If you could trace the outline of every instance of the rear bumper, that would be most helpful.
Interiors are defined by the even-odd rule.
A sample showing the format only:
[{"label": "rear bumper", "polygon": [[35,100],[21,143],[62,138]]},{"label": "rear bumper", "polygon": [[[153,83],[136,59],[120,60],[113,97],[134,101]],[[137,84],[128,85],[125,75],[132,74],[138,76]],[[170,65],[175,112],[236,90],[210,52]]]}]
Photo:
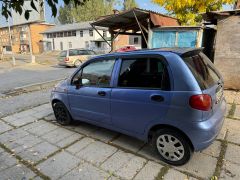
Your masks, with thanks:
[{"label": "rear bumper", "polygon": [[204,121],[193,123],[195,124],[191,124],[191,127],[187,127],[192,129],[187,133],[194,147],[195,152],[196,151],[200,151],[208,147],[215,139],[219,133],[221,129],[225,118],[224,117],[226,110],[226,102],[224,98],[220,107],[214,114],[212,117]]},{"label": "rear bumper", "polygon": [[63,62],[59,61],[58,64],[58,65],[63,66],[72,66],[70,67],[74,66],[74,64],[70,62]]}]

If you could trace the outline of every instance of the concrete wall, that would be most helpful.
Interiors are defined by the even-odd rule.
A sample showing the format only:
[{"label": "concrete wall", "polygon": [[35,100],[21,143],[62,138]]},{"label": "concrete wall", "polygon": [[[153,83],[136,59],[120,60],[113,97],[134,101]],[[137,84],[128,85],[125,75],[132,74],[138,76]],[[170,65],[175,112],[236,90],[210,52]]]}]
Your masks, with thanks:
[{"label": "concrete wall", "polygon": [[239,81],[240,77],[240,16],[230,16],[228,18],[218,22],[217,29],[216,43],[215,50],[215,54],[214,63],[221,73],[222,74],[225,81],[225,88],[234,89],[240,89],[240,85]]}]

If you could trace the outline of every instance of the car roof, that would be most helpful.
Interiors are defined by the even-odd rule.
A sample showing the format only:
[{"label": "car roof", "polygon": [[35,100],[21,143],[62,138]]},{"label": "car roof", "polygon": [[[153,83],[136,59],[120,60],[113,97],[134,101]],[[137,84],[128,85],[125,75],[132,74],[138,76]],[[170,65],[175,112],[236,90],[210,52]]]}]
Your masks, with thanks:
[{"label": "car roof", "polygon": [[182,57],[194,53],[198,53],[204,49],[202,48],[156,48],[152,49],[143,49],[130,51],[124,52],[114,52],[107,54],[99,56],[100,57],[112,56],[116,56],[133,55],[138,55],[146,53],[153,54],[165,52],[164,53],[168,52],[173,53],[174,53]]}]

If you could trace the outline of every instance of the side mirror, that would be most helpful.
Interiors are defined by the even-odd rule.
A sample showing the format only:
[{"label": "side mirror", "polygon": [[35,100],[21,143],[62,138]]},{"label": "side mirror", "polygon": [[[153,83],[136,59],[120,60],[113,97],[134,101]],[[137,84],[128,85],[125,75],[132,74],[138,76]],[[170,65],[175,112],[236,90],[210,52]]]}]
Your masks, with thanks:
[{"label": "side mirror", "polygon": [[75,85],[77,90],[78,89],[82,86],[82,79],[78,79],[73,81],[73,85]]}]

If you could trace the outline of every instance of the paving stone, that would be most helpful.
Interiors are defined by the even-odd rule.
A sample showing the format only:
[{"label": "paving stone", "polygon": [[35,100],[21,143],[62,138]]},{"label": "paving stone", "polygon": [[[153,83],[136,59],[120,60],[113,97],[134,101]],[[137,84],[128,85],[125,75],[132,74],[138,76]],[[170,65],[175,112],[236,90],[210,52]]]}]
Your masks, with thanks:
[{"label": "paving stone", "polygon": [[43,118],[46,120],[49,121],[56,121],[55,115],[53,113],[48,116]]},{"label": "paving stone", "polygon": [[66,129],[62,128],[58,128],[42,136],[42,138],[54,144],[57,143],[62,140],[74,134],[75,134],[75,133]]},{"label": "paving stone", "polygon": [[179,179],[184,180],[194,180],[195,178],[190,177],[187,175],[173,169],[169,169],[166,175],[165,174],[163,179],[166,180],[181,180]]},{"label": "paving stone", "polygon": [[132,137],[127,136],[125,135],[121,135],[121,136],[112,142],[112,143],[117,145],[121,147],[131,151],[136,152],[144,145],[144,142],[139,140]]},{"label": "paving stone", "polygon": [[50,110],[43,110],[45,111],[40,111],[33,114],[32,116],[38,119],[41,119],[49,115],[54,111]]},{"label": "paving stone", "polygon": [[240,104],[240,92],[237,92],[235,98],[235,102],[236,104]]},{"label": "paving stone", "polygon": [[102,128],[99,129],[92,133],[90,133],[90,136],[94,138],[98,139],[105,142],[108,142],[114,138],[118,133],[113,131]]},{"label": "paving stone", "polygon": [[109,180],[122,180],[120,178],[113,175],[112,176],[107,179]]},{"label": "paving stone", "polygon": [[13,115],[12,115],[2,118],[4,121],[9,123],[14,121],[18,119],[19,118],[15,115],[17,114]]},{"label": "paving stone", "polygon": [[38,165],[37,168],[40,168],[40,171],[51,178],[52,179],[58,179],[74,168],[77,167],[80,162],[80,159],[64,151],[57,154],[43,162]]},{"label": "paving stone", "polygon": [[22,118],[31,116],[35,113],[37,112],[32,109],[28,109],[30,110],[23,111],[15,114],[17,116],[15,117]]},{"label": "paving stone", "polygon": [[239,164],[240,164],[240,146],[229,144],[228,144],[225,156],[225,159],[231,162],[233,162]]},{"label": "paving stone", "polygon": [[15,153],[18,153],[23,151],[34,146],[34,145],[38,144],[42,142],[42,139],[39,138],[30,134],[29,135],[19,139],[19,140],[13,142],[8,145],[9,148],[14,149]]},{"label": "paving stone", "polygon": [[61,140],[57,143],[55,144],[58,146],[62,148],[68,145],[81,138],[82,136],[83,138],[83,135],[76,133],[74,133],[74,134],[68,137]]},{"label": "paving stone", "polygon": [[228,116],[229,114],[230,109],[231,111],[232,105],[233,104],[227,104],[226,108],[227,107],[226,109],[225,116]]},{"label": "paving stone", "polygon": [[105,160],[117,151],[117,148],[114,147],[103,143],[98,141],[95,142],[89,145],[85,148],[80,151],[80,152],[76,155],[82,159],[86,160],[97,165],[97,166],[104,162]]},{"label": "paving stone", "polygon": [[41,177],[37,176],[32,179],[34,180],[43,180]]},{"label": "paving stone", "polygon": [[49,102],[48,104],[44,104],[33,108],[31,109],[33,110],[37,112],[38,112],[48,109],[52,109],[51,105]]},{"label": "paving stone", "polygon": [[238,130],[233,129],[228,131],[227,141],[239,144],[240,146],[240,131]]},{"label": "paving stone", "polygon": [[4,170],[0,172],[0,175],[1,179],[6,180],[12,179],[13,180],[17,180],[30,179],[34,177],[35,176],[36,176],[34,172],[33,172],[25,166],[23,165],[18,166],[20,165],[16,166],[14,166],[10,168]]},{"label": "paving stone", "polygon": [[234,114],[234,118],[236,118],[240,119],[240,105],[236,105],[236,108]]},{"label": "paving stone", "polygon": [[5,123],[1,121],[0,122],[0,134],[5,132],[11,129],[12,129],[12,127]]},{"label": "paving stone", "polygon": [[137,153],[143,156],[148,158],[149,159],[160,162],[159,155],[156,151],[152,145],[148,144],[147,144]]},{"label": "paving stone", "polygon": [[202,153],[215,157],[219,157],[219,156],[221,149],[221,142],[217,141],[214,141],[208,148],[202,151]]},{"label": "paving stone", "polygon": [[66,180],[78,179],[81,180],[107,180],[110,175],[102,170],[99,169],[88,163],[83,163],[78,167],[71,171],[61,178],[61,179]]},{"label": "paving stone", "polygon": [[51,131],[55,130],[55,129],[59,128],[59,127],[50,123],[43,121],[39,121],[37,122],[32,124],[28,127],[25,127],[28,129],[26,130],[36,135],[41,136],[46,134],[50,132]]},{"label": "paving stone", "polygon": [[108,159],[101,165],[101,169],[102,168],[106,171],[113,173],[115,173],[122,167],[130,161],[134,156],[133,154],[124,152],[120,150],[118,151]]},{"label": "paving stone", "polygon": [[95,142],[95,140],[91,138],[86,137],[77,142],[72,145],[66,149],[68,151],[72,153],[72,154],[76,154],[77,153],[90,144],[94,142]]},{"label": "paving stone", "polygon": [[25,125],[36,121],[38,120],[34,117],[30,116],[27,117],[24,117],[16,119],[15,121],[9,122],[10,124],[17,127]]},{"label": "paving stone", "polygon": [[233,180],[239,180],[240,178],[240,165],[238,164],[234,164],[230,162],[224,162],[224,164],[222,168],[221,175],[220,173],[220,178],[218,179]]},{"label": "paving stone", "polygon": [[3,143],[8,144],[17,140],[24,137],[25,136],[29,135],[29,133],[21,129],[13,129],[13,130],[6,132],[0,135],[0,142]]},{"label": "paving stone", "polygon": [[147,161],[143,158],[135,156],[131,160],[118,170],[115,174],[120,177],[124,179],[132,179],[141,169]]},{"label": "paving stone", "polygon": [[232,104],[234,101],[236,97],[236,91],[229,91],[225,90],[224,93],[225,98],[227,102],[228,103]]},{"label": "paving stone", "polygon": [[78,122],[77,121],[78,125],[70,126],[67,128],[72,129],[75,131],[85,135],[89,135],[98,129],[99,127],[92,125],[82,122]]},{"label": "paving stone", "polygon": [[17,164],[17,160],[11,155],[5,152],[2,152],[0,155],[0,171],[8,168],[16,164]]},{"label": "paving stone", "polygon": [[59,148],[47,142],[43,142],[39,144],[37,144],[37,145],[18,154],[20,156],[24,159],[31,162],[35,163],[45,158],[51,154],[52,154],[60,149]]},{"label": "paving stone", "polygon": [[0,149],[0,154],[3,152],[5,151],[1,148]]},{"label": "paving stone", "polygon": [[153,180],[157,179],[157,177],[163,166],[159,164],[152,161],[148,161],[146,165],[143,168],[137,175],[134,179],[135,180],[145,180],[145,179],[149,180]]},{"label": "paving stone", "polygon": [[208,155],[206,155],[202,153],[194,153],[192,159],[186,164],[180,167],[175,168],[178,169],[179,169],[193,174],[199,177],[201,177],[205,179],[209,179],[213,174],[215,170],[217,162],[217,159]]}]

